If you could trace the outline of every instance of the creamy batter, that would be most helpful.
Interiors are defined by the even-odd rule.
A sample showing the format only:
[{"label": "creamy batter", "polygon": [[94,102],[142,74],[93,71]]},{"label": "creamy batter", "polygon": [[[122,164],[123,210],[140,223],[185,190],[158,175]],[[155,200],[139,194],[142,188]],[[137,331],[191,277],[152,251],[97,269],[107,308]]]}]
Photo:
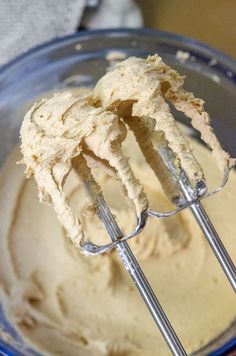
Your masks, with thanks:
[{"label": "creamy batter", "polygon": [[[115,252],[97,257],[85,257],[71,243],[51,208],[39,203],[35,180],[24,180],[23,167],[14,164],[21,157],[18,148],[10,158],[1,175],[0,205],[1,230],[0,243],[1,254],[0,265],[1,299],[10,319],[27,339],[45,353],[55,355],[137,355],[148,356],[169,354],[167,347]],[[130,244],[136,255],[171,321],[188,352],[198,349],[224,331],[235,320],[236,300],[233,292],[189,211],[185,211],[175,217],[164,219],[151,219],[140,237],[135,238]],[[221,193],[205,201],[204,204],[215,226],[232,257],[236,261],[235,234],[236,230],[235,217],[236,176],[233,172],[229,183]],[[131,165],[140,179],[153,207],[166,210],[170,208],[158,182],[151,171],[134,149],[135,144],[133,140],[125,151],[132,157],[137,156]],[[75,175],[71,174],[66,184],[66,192],[73,207],[83,215],[89,237],[100,243],[108,240],[101,225],[89,216],[85,195]],[[109,205],[123,228],[130,228],[132,214],[119,193],[119,186],[115,180],[105,173],[98,172],[98,176]],[[208,180],[214,185],[218,183],[220,176],[207,150],[194,143],[193,147],[207,173]]]},{"label": "creamy batter", "polygon": [[126,194],[135,210],[138,217],[148,209],[149,202],[140,183],[131,168],[128,157],[123,153],[122,144],[126,139],[127,127],[133,132],[146,160],[160,180],[164,190],[171,199],[176,199],[176,189],[158,152],[159,146],[171,149],[175,158],[174,163],[177,171],[182,166],[194,186],[200,181],[204,181],[204,173],[193,153],[190,145],[177,125],[168,105],[167,99],[179,110],[184,112],[191,120],[192,126],[201,133],[201,137],[210,147],[219,167],[223,172],[235,165],[235,159],[231,158],[228,153],[223,150],[210,124],[209,114],[204,110],[203,101],[183,89],[183,77],[164,63],[157,54],[144,59],[131,57],[117,65],[100,79],[91,94],[79,95],[71,91],[55,93],[50,99],[43,99],[38,103],[34,104],[24,118],[21,129],[21,149],[23,156],[22,163],[26,164],[26,177],[34,176],[38,186],[40,201],[52,204],[59,220],[68,233],[75,246],[80,247],[81,242],[86,240],[81,219],[71,207],[63,188],[69,172],[73,169],[83,183],[88,181],[92,191],[90,195],[93,210],[97,208],[97,201],[101,190],[93,176],[91,170],[94,166],[107,167],[119,178]]},{"label": "creamy batter", "polygon": [[[0,232],[0,248],[3,253],[0,260],[0,297],[10,320],[30,342],[42,352],[51,355],[151,356],[155,354],[168,355],[169,351],[115,252],[95,257],[84,257],[71,242],[78,246],[83,229],[90,240],[99,244],[108,242],[109,238],[95,215],[96,208],[81,184],[87,171],[84,167],[85,159],[99,185],[95,195],[102,189],[106,199],[122,230],[128,234],[135,226],[135,211],[130,208],[130,199],[134,201],[137,214],[148,206],[161,211],[171,210],[171,205],[162,191],[173,189],[159,176],[162,186],[141,153],[134,138],[145,138],[146,129],[152,132],[161,127],[167,136],[170,147],[180,155],[181,164],[187,168],[191,179],[202,177],[201,165],[211,186],[216,187],[222,178],[207,150],[195,142],[191,144],[200,164],[191,156],[192,148],[183,139],[164,100],[164,96],[191,118],[193,124],[202,134],[204,139],[211,147],[221,169],[234,164],[233,160],[222,150],[209,125],[209,117],[204,111],[203,102],[182,90],[182,78],[164,64],[157,55],[146,60],[128,59],[100,80],[93,93],[80,96],[72,93],[60,93],[48,100],[44,99],[33,107],[26,117],[21,133],[24,140],[21,147],[29,176],[33,174],[38,185],[41,200],[53,205],[64,229],[59,223],[52,209],[38,202],[36,184],[31,178],[25,182],[23,168],[14,164],[21,159],[18,147],[12,154],[2,172],[0,183],[0,216],[2,224]],[[190,212],[184,211],[176,216],[166,219],[149,218],[147,225],[141,235],[129,242],[178,335],[189,353],[200,348],[225,330],[235,319],[236,302],[232,291]],[[227,249],[236,258],[235,240],[236,174],[232,173],[230,181],[224,191],[203,202]],[[116,177],[117,173],[126,190],[124,195]],[[147,154],[146,160],[150,162],[148,152],[141,142],[140,149]],[[127,91],[120,91],[121,80]],[[126,125],[134,132],[127,134]],[[108,158],[109,165],[105,164],[104,158]],[[143,131],[143,121],[148,124]],[[155,125],[149,125],[153,118]],[[150,114],[150,119],[142,119]],[[129,162],[123,157],[131,157]]]}]

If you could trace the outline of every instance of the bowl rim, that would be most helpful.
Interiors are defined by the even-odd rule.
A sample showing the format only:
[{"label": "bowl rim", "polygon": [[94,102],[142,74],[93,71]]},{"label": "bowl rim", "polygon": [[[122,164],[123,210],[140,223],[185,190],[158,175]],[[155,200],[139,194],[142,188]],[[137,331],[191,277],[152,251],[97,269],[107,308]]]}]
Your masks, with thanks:
[{"label": "bowl rim", "polygon": [[0,75],[6,71],[22,63],[26,59],[28,60],[36,54],[38,54],[49,48],[54,49],[61,46],[63,42],[65,43],[71,40],[79,39],[83,40],[99,35],[106,35],[117,37],[119,34],[124,37],[125,34],[132,35],[132,34],[139,35],[146,35],[152,37],[158,37],[164,40],[169,40],[176,41],[185,45],[190,45],[194,47],[194,49],[198,50],[202,52],[210,57],[213,57],[217,60],[222,62],[226,65],[233,68],[236,73],[236,59],[209,45],[201,41],[194,38],[165,31],[147,28],[136,29],[126,28],[118,28],[114,29],[85,30],[83,30],[67,36],[57,37],[42,44],[33,47],[24,52],[8,62],[0,66]]}]

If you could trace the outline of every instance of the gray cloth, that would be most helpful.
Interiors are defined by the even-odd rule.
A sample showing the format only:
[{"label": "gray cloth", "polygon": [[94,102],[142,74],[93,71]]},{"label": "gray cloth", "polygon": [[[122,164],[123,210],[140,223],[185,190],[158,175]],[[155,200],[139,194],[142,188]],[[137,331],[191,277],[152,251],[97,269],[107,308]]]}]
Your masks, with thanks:
[{"label": "gray cloth", "polygon": [[0,0],[0,64],[4,63],[30,48],[36,45],[47,41],[53,38],[73,33],[76,29],[83,13],[85,5],[85,0],[20,0]]},{"label": "gray cloth", "polygon": [[139,27],[142,23],[142,16],[137,6],[133,0],[71,0],[0,0],[0,65],[3,64],[29,49],[37,45],[48,41],[54,38],[74,33],[81,22],[86,6],[86,5],[95,6],[99,4],[97,10],[93,10],[88,19],[83,19],[83,24],[89,28],[120,27],[123,25],[130,27]]},{"label": "gray cloth", "polygon": [[99,7],[94,11],[89,12],[82,20],[85,25],[86,26],[92,29],[103,28],[134,27],[140,27],[143,25],[143,21],[141,12],[135,1],[131,0],[102,0]]}]

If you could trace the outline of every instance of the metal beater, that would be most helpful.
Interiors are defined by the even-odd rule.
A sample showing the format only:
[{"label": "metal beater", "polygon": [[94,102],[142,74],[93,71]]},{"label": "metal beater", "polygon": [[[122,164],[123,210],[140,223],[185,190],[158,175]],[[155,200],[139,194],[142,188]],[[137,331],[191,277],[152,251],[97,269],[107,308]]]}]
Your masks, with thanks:
[{"label": "metal beater", "polygon": [[[220,191],[227,182],[229,175],[229,170],[225,171],[223,182],[218,188],[211,192],[207,192],[207,186],[203,181],[199,181],[195,189],[192,187],[186,174],[182,169],[178,171],[174,163],[174,157],[173,153],[169,148],[160,146],[158,152],[165,163],[174,181],[178,184],[181,197],[176,203],[177,207],[175,210],[167,212],[159,212],[152,210],[143,211],[137,222],[135,230],[130,234],[125,236],[123,235],[101,193],[98,197],[97,204],[98,208],[97,215],[102,222],[110,237],[112,242],[106,245],[99,246],[87,240],[81,241],[81,248],[85,254],[94,255],[100,254],[109,251],[115,247],[122,262],[140,293],[155,322],[162,334],[172,354],[177,356],[188,355],[183,347],[153,291],[139,264],[128,245],[127,240],[134,237],[140,233],[145,225],[148,216],[160,218],[165,218],[178,213],[184,209],[189,207],[193,214],[209,244],[234,290],[236,292],[236,269],[232,261],[201,203],[200,200],[208,197]],[[95,180],[90,175],[89,182],[85,180],[85,186],[88,192],[92,191],[91,185],[96,184]]]},{"label": "metal beater", "polygon": [[[180,134],[164,102],[163,95],[173,103],[179,95],[182,104],[187,104],[186,94],[190,99],[191,104],[195,101],[196,106],[190,107],[199,114],[202,102],[181,89],[183,78],[161,61],[160,57],[156,55],[148,57],[147,61],[140,59],[129,59],[122,63],[127,65],[128,74],[127,78],[117,68],[119,80],[111,80],[107,83],[114,82],[118,86],[116,98],[114,98],[115,91],[107,85],[106,78],[101,79],[99,84],[105,103],[96,94],[96,86],[93,97],[82,99],[70,93],[64,95],[59,93],[47,101],[46,99],[35,105],[26,116],[21,130],[22,142],[21,147],[28,175],[34,174],[36,181],[41,184],[41,199],[54,204],[55,211],[63,220],[64,225],[68,226],[67,221],[73,226],[71,237],[73,242],[77,239],[77,244],[85,254],[96,255],[116,249],[124,266],[134,282],[173,355],[187,355],[130,248],[126,241],[140,234],[145,225],[148,218],[167,218],[189,207],[219,262],[232,287],[236,292],[236,269],[202,205],[200,200],[219,192],[227,182],[231,165],[225,169],[222,184],[212,192],[208,192],[203,173],[199,175],[194,169],[194,182],[189,175],[186,167],[191,167],[192,162],[197,162],[189,149],[187,140],[183,139],[176,150],[175,144]],[[147,200],[137,211],[137,223],[134,231],[124,236],[104,199],[100,188],[93,177],[88,158],[108,159],[99,153],[99,148],[104,138],[119,130],[119,124],[133,132],[144,156],[159,179],[160,172],[165,173],[165,177],[170,178],[172,188],[176,195],[171,198],[176,207],[175,211],[159,212],[148,208]],[[81,240],[76,238],[81,235],[82,226],[78,224],[77,218],[69,206],[62,187],[70,168],[75,170],[82,181],[92,202],[96,208],[96,212],[108,233],[112,241],[105,245],[100,246],[91,242],[82,234]],[[149,97],[154,92],[160,94],[165,117],[161,116],[155,128],[147,120],[152,118],[152,113],[156,110],[154,102],[137,101],[136,88],[144,77],[144,84],[138,90],[146,87],[150,88]],[[131,168],[126,169],[119,160],[122,155],[116,156],[114,152],[118,141],[116,135],[111,143],[105,140],[106,146],[105,154],[110,148],[111,166],[118,172],[120,168],[127,181],[121,179],[123,185],[127,188],[126,184],[129,179],[135,179]],[[203,139],[213,149],[209,143],[209,135],[218,150],[222,149],[209,124],[208,114],[204,112],[204,118],[200,117],[200,122],[206,123],[207,133]],[[95,120],[97,125],[105,126],[107,131],[98,131],[95,136],[95,141],[91,133],[86,131],[85,117],[88,121],[88,127],[92,126]],[[130,86],[130,91],[125,98],[123,92],[118,89],[128,87],[131,79],[137,84]],[[145,69],[140,77],[136,77],[140,63]],[[155,132],[158,136],[153,147],[150,135]],[[138,116],[139,110],[143,108],[143,102],[147,111]],[[185,171],[183,162],[179,158],[183,152],[185,156]],[[105,124],[98,115],[107,115]],[[139,105],[134,113],[132,110],[135,104]],[[136,192],[134,188],[130,196],[135,197]],[[180,111],[186,112],[186,107],[180,107]],[[35,139],[33,145],[29,132]],[[54,167],[55,163],[59,163],[59,169]],[[155,76],[150,82],[150,73]],[[138,129],[144,124],[143,131]],[[165,131],[167,121],[167,126],[168,136]],[[175,128],[170,131],[170,124]],[[54,112],[60,102],[59,109]],[[49,153],[47,149],[48,143],[50,148]],[[71,109],[72,114],[67,116]],[[173,80],[174,86],[170,88]],[[97,152],[92,151],[96,147]],[[227,153],[223,151],[227,159]],[[76,128],[75,132],[70,130]],[[47,180],[47,191],[45,184]],[[54,132],[55,127],[59,128]]]}]

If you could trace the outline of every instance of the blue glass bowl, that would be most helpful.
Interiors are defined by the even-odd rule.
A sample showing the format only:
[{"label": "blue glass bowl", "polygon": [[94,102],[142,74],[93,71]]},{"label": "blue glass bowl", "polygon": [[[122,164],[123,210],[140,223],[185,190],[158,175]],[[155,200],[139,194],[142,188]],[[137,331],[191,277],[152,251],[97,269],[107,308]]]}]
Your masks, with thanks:
[{"label": "blue glass bowl", "polygon": [[[4,162],[12,147],[18,141],[20,125],[24,114],[34,100],[46,92],[67,87],[86,86],[92,86],[106,71],[111,62],[107,59],[107,55],[113,51],[121,52],[126,56],[134,56],[144,57],[150,54],[158,53],[165,61],[187,77],[186,82],[187,89],[194,92],[198,96],[204,98],[207,110],[211,115],[214,128],[223,145],[232,155],[236,156],[236,122],[235,118],[236,106],[236,62],[218,51],[207,46],[193,39],[153,30],[136,30],[123,29],[119,30],[86,31],[67,37],[55,40],[33,49],[6,65],[0,68],[0,140],[1,144],[0,157],[0,165]],[[0,340],[0,354],[7,355],[40,355],[27,345],[6,318],[0,305],[0,327],[12,335],[14,341],[10,344]],[[204,348],[193,355],[224,355],[236,347],[236,322],[230,328]],[[174,116],[181,121],[185,120],[182,114],[176,112]],[[186,52],[183,57],[179,51]]]}]

